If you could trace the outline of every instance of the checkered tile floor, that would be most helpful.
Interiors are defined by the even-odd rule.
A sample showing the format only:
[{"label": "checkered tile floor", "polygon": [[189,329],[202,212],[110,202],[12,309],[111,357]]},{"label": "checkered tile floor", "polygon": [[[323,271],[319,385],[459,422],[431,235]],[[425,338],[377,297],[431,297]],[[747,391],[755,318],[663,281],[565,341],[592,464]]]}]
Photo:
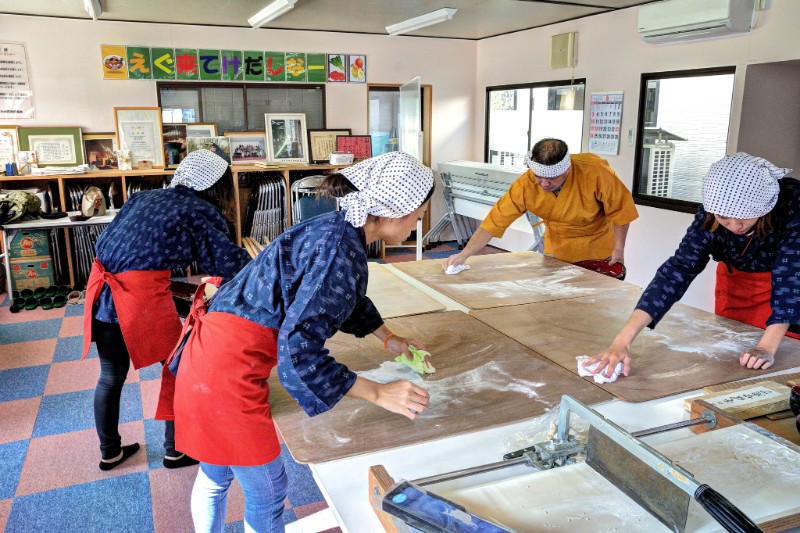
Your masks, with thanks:
[{"label": "checkered tile floor", "polygon": [[[99,451],[93,416],[93,391],[99,375],[99,361],[94,344],[86,361],[80,361],[83,305],[69,305],[60,309],[24,311],[11,314],[6,294],[0,297],[0,381],[0,531],[17,532],[179,532],[192,530],[189,499],[197,467],[168,470],[162,467],[163,423],[153,419],[159,389],[160,365],[130,371],[122,396],[120,428],[124,443],[139,442],[143,447],[136,455],[114,470],[103,472],[98,469]],[[328,507],[308,468],[294,462],[284,446],[282,454],[290,481],[284,522],[290,523]],[[236,481],[229,496],[226,531],[243,531],[244,498]],[[414,249],[389,249],[385,262],[414,260]],[[449,243],[438,246],[425,254],[425,258],[443,258],[455,253],[456,247]],[[487,248],[483,253],[493,253],[495,249]]]}]

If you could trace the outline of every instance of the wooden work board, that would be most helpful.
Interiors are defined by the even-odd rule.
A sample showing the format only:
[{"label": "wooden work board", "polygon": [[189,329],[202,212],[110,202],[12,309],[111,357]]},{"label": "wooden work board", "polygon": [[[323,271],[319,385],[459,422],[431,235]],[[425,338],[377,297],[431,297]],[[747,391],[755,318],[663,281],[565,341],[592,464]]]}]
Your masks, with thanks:
[{"label": "wooden work board", "polygon": [[440,311],[446,309],[444,305],[402,279],[379,263],[369,262],[369,277],[367,295],[373,302],[384,319]]},{"label": "wooden work board", "polygon": [[441,293],[471,309],[481,309],[517,305],[587,296],[607,291],[629,290],[639,293],[638,287],[535,252],[513,252],[470,257],[468,264],[471,268],[456,275],[446,275],[442,267],[442,259],[398,263],[393,266]]},{"label": "wooden work board", "polygon": [[[598,385],[618,398],[631,402],[641,402],[754,376],[759,372],[742,367],[737,360],[742,350],[755,346],[764,330],[677,303],[654,330],[645,329],[632,344],[632,370],[630,376],[619,378],[615,383]],[[556,363],[577,374],[576,357],[582,355],[594,356],[608,347],[629,317],[638,300],[638,295],[627,290],[614,293],[601,293],[595,296],[502,308],[470,311],[471,315]],[[785,337],[776,355],[776,361],[769,372],[789,369],[800,366],[800,341]]]},{"label": "wooden work board", "polygon": [[397,364],[375,336],[360,339],[339,333],[327,342],[326,346],[337,360],[367,378],[381,382],[408,379],[427,389],[430,395],[430,408],[415,422],[365,401],[345,397],[331,410],[311,419],[279,384],[276,374],[270,379],[272,416],[294,459],[302,463],[319,463],[480,430],[538,416],[559,405],[562,394],[568,393],[587,405],[610,400],[611,395],[557,366],[460,310],[390,319],[387,326],[399,335],[419,339],[431,353],[436,372],[423,378],[404,365]]}]

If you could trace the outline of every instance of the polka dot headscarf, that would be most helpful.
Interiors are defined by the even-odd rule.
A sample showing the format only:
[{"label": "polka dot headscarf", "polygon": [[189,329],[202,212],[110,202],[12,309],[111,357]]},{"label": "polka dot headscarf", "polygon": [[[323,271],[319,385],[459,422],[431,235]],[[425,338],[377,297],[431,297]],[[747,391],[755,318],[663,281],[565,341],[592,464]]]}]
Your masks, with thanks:
[{"label": "polka dot headscarf", "polygon": [[370,214],[380,217],[399,218],[409,214],[420,207],[433,185],[433,172],[413,157],[403,152],[391,152],[364,161],[340,171],[359,191],[346,194],[340,201],[340,205],[346,212],[345,219],[355,227],[362,227]]},{"label": "polka dot headscarf", "polygon": [[568,151],[562,159],[562,160],[552,165],[547,165],[537,162],[532,159],[532,152],[528,151],[524,159],[524,164],[534,172],[535,176],[540,178],[553,179],[558,177],[568,171],[571,165],[570,155]]},{"label": "polka dot headscarf", "polygon": [[703,181],[703,205],[706,211],[717,215],[739,219],[759,218],[770,212],[777,202],[779,191],[778,180],[789,173],[791,169],[777,167],[764,158],[753,156],[743,152],[726,157],[712,164]]},{"label": "polka dot headscarf", "polygon": [[176,170],[169,187],[174,187],[178,185],[183,185],[197,191],[203,191],[209,188],[217,182],[225,172],[229,165],[227,161],[210,150],[202,149],[190,153],[181,162]]}]

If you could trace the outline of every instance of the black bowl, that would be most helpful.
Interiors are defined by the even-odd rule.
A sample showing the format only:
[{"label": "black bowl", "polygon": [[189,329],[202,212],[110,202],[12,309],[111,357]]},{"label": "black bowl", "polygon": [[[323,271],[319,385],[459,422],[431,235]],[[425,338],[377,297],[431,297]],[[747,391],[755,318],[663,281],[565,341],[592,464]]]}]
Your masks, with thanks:
[{"label": "black bowl", "polygon": [[789,405],[792,412],[795,416],[800,415],[800,384],[793,386],[790,393]]}]

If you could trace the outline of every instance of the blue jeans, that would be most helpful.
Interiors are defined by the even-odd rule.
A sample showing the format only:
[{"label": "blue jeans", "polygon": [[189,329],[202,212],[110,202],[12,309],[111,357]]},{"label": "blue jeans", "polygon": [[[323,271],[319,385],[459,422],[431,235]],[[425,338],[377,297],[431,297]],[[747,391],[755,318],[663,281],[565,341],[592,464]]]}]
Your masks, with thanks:
[{"label": "blue jeans", "polygon": [[285,529],[282,517],[287,490],[287,478],[281,456],[266,464],[257,466],[219,466],[201,462],[191,496],[191,508],[194,525],[198,533],[220,533],[224,531],[227,500],[227,491],[234,477],[238,479],[242,487],[245,499],[244,528],[246,532],[265,533],[283,533]]}]

